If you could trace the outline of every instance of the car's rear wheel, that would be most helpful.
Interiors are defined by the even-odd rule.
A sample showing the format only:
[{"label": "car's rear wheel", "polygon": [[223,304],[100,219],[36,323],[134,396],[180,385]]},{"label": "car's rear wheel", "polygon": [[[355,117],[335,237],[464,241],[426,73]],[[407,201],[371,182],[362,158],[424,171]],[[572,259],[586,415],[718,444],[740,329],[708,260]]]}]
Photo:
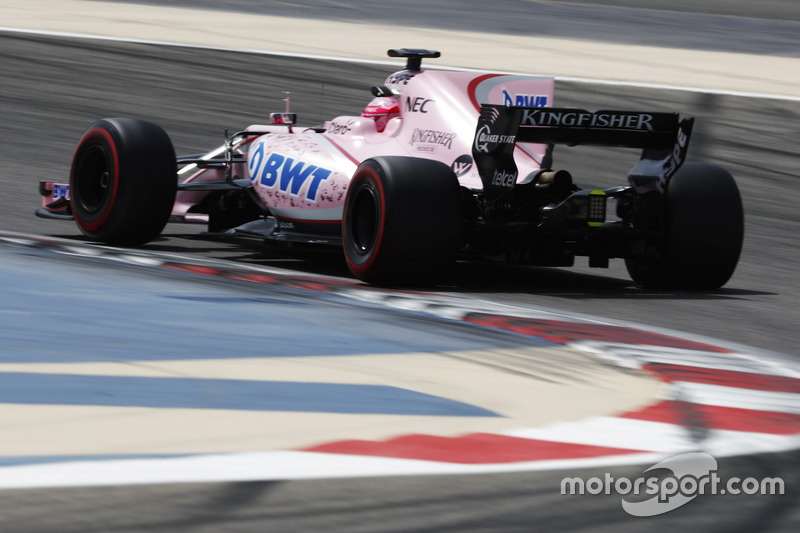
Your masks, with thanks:
[{"label": "car's rear wheel", "polygon": [[169,219],[175,199],[177,163],[171,141],[162,128],[149,122],[127,118],[110,118],[93,123],[81,138],[73,158],[70,177],[71,210],[78,225],[85,236],[114,245],[136,245],[149,242],[160,234]]},{"label": "car's rear wheel", "polygon": [[361,280],[380,285],[426,285],[438,282],[454,263],[460,242],[461,223],[459,186],[456,176],[448,166],[436,161],[406,157],[377,157],[365,161],[358,167],[348,187],[343,216],[342,235],[345,258],[352,273]]},{"label": "car's rear wheel", "polygon": [[744,220],[742,200],[739,191],[731,174],[720,167],[705,164],[687,163],[670,179],[666,193],[661,235],[649,248],[649,254],[626,257],[626,267],[633,280],[645,288],[704,290],[712,290],[723,286],[731,277],[739,260],[744,234]]}]

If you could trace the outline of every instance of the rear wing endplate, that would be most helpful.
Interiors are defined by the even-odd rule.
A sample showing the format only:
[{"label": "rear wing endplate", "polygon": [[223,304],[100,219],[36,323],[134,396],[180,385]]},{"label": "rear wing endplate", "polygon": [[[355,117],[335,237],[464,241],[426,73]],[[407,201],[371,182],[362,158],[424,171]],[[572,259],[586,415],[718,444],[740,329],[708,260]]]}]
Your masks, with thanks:
[{"label": "rear wing endplate", "polygon": [[[554,145],[586,145],[637,148],[643,149],[641,157],[628,174],[629,184],[640,193],[655,191],[663,193],[670,178],[684,162],[694,121],[692,117],[681,119],[676,113],[603,110],[592,112],[575,108],[542,108],[484,104],[481,109],[472,150],[484,187],[484,192],[490,201],[514,186],[517,180],[517,171],[513,155],[516,143],[533,143],[549,145],[548,154]],[[549,166],[550,161],[543,161],[543,167]]]}]

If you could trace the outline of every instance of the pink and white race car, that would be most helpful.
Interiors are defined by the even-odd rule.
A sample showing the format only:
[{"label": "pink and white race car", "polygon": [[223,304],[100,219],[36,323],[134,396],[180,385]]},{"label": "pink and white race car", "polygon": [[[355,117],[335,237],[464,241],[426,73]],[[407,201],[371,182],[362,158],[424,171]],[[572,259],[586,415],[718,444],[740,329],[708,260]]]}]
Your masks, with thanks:
[{"label": "pink and white race car", "polygon": [[[169,136],[156,124],[129,118],[109,118],[93,123],[82,137],[73,158],[69,183],[44,181],[39,185],[43,200],[38,216],[75,220],[86,237],[114,245],[142,245],[158,236],[168,222],[203,222],[213,232],[234,232],[274,241],[341,247],[352,274],[370,283],[389,285],[432,284],[441,278],[458,258],[495,258],[532,265],[571,266],[576,256],[587,256],[590,266],[607,267],[610,258],[623,258],[634,281],[646,287],[713,289],[726,284],[738,262],[744,232],[742,201],[732,176],[720,167],[684,162],[693,121],[676,113],[553,108],[554,78],[546,77],[420,69],[422,59],[440,57],[437,51],[395,48],[388,56],[408,58],[406,67],[372,88],[373,99],[360,116],[338,116],[318,127],[300,127],[290,111],[271,114],[270,124],[252,125],[229,136],[225,145],[206,154],[176,157]],[[608,189],[578,189],[568,171],[553,169],[553,149],[556,144],[638,147],[643,151],[623,185]]]}]

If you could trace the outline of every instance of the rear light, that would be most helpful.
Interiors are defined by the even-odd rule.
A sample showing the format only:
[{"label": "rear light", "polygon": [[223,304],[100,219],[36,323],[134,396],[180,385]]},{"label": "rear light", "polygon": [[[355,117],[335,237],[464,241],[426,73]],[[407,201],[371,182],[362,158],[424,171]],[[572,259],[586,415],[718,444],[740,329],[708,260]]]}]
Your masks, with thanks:
[{"label": "rear light", "polygon": [[601,190],[593,190],[589,192],[588,203],[587,223],[591,227],[598,227],[604,225],[606,218],[606,204],[607,197],[605,192]]}]

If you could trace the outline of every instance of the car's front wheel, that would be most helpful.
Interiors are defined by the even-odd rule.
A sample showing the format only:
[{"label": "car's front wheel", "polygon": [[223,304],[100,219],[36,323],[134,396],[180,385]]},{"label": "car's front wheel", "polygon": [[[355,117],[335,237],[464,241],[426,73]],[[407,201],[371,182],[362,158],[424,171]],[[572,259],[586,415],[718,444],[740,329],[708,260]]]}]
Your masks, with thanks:
[{"label": "car's front wheel", "polygon": [[98,121],[91,125],[80,140],[73,159],[70,176],[71,209],[79,228],[88,237],[114,245],[136,245],[148,242],[160,234],[169,219],[175,199],[177,186],[177,164],[172,143],[162,128],[149,122],[128,118],[111,118]]}]

